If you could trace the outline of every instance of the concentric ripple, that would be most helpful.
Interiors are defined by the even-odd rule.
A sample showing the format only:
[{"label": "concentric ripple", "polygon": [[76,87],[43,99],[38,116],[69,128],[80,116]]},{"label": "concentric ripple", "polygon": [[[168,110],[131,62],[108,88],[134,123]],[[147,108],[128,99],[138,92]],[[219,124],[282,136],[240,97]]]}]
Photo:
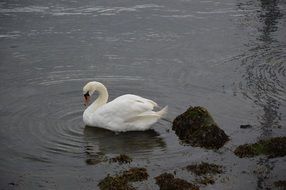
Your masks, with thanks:
[{"label": "concentric ripple", "polygon": [[243,73],[242,78],[243,76],[244,80],[240,82],[239,86],[242,91],[245,95],[259,104],[263,104],[269,98],[278,101],[286,101],[285,96],[286,91],[285,86],[286,68],[284,63],[286,59],[284,54],[285,50],[285,46],[279,46],[277,47],[269,47],[255,48],[251,49],[248,53],[244,54],[237,59],[241,62],[242,67],[239,70]]},{"label": "concentric ripple", "polygon": [[[231,187],[238,189],[257,189],[255,175],[251,171],[257,166],[256,159],[239,159],[233,154],[231,149],[243,143],[254,142],[261,137],[283,136],[286,130],[280,126],[285,126],[286,81],[285,52],[285,7],[282,1],[253,1],[221,0],[213,1],[191,0],[168,1],[160,0],[150,4],[145,4],[140,1],[101,1],[57,0],[45,1],[10,1],[0,2],[0,17],[1,21],[0,34],[0,124],[0,189],[96,189],[97,183],[108,174],[115,174],[130,167],[146,167],[150,176],[149,180],[139,184],[141,189],[158,189],[153,177],[165,172],[177,172],[178,176],[192,182],[194,176],[182,170],[185,165],[202,161],[209,161],[226,166],[227,180],[221,184],[218,179],[215,184],[202,187],[220,189]],[[151,131],[141,132],[116,133],[97,128],[85,127],[82,121],[82,114],[85,108],[82,103],[82,88],[85,83],[94,80],[104,83],[109,91],[110,100],[124,94],[135,94],[154,100],[161,106],[169,105],[168,117],[156,123]],[[173,119],[186,110],[189,106],[202,106],[208,109],[219,126],[229,135],[231,140],[224,147],[217,151],[183,145],[171,128]],[[126,154],[134,160],[129,164],[110,163],[108,159],[119,154]],[[276,160],[269,176],[279,176],[283,174],[282,162]],[[240,124],[251,124],[254,128],[242,130]],[[260,178],[272,184],[275,179]]]},{"label": "concentric ripple", "polygon": [[[11,85],[5,84],[8,94],[5,94],[10,97],[2,108],[1,121],[5,127],[2,127],[0,134],[5,136],[1,141],[1,151],[6,152],[12,158],[1,157],[1,162],[0,169],[6,171],[17,170],[22,167],[22,163],[30,163],[29,167],[24,167],[23,170],[33,171],[39,169],[44,173],[49,171],[55,164],[61,168],[73,168],[77,170],[85,165],[85,160],[89,158],[95,158],[102,162],[113,155],[125,153],[131,155],[135,159],[160,161],[165,155],[168,148],[168,157],[173,157],[183,152],[187,147],[178,148],[172,141],[178,141],[174,135],[166,131],[170,126],[170,121],[166,120],[162,120],[153,127],[157,130],[152,130],[145,132],[115,133],[101,129],[90,127],[85,127],[82,121],[82,115],[84,108],[82,101],[82,87],[87,81],[94,80],[105,81],[110,88],[111,99],[123,93],[117,89],[125,89],[127,83],[129,91],[140,92],[143,90],[147,97],[154,92],[138,88],[138,84],[142,82],[138,77],[118,76],[89,77],[94,71],[88,71],[74,70],[71,68],[68,70],[54,71],[38,77],[29,78],[33,70],[27,71],[17,79],[20,83]],[[18,88],[18,94],[13,94],[13,88]],[[124,86],[116,87],[120,82]],[[167,145],[172,143],[172,147]],[[83,74],[87,77],[82,78]]]}]

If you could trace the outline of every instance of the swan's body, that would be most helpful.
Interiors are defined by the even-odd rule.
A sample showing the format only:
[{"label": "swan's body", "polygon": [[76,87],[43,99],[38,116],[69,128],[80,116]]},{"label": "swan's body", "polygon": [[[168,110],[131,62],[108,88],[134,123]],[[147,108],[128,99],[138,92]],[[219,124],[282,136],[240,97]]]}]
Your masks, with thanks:
[{"label": "swan's body", "polygon": [[141,96],[133,95],[129,94],[121,96],[108,103],[108,93],[104,85],[98,82],[88,82],[83,89],[83,93],[85,94],[85,99],[87,102],[89,96],[93,94],[94,90],[99,92],[99,97],[84,111],[83,116],[83,120],[85,124],[89,126],[93,126],[103,128],[114,131],[143,131],[149,129],[151,125],[155,123],[167,113],[167,106],[156,113],[153,109],[158,106],[154,101],[140,97]]}]

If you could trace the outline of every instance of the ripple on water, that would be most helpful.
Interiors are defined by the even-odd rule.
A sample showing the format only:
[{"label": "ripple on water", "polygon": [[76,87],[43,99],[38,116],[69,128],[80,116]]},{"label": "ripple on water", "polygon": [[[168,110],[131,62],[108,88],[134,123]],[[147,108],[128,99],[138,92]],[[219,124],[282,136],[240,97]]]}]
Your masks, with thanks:
[{"label": "ripple on water", "polygon": [[41,14],[49,14],[53,16],[66,16],[79,15],[83,16],[85,15],[89,15],[98,16],[96,15],[110,16],[119,14],[123,12],[134,12],[139,11],[142,9],[153,9],[155,10],[159,8],[160,8],[164,7],[159,5],[153,4],[141,4],[143,5],[138,5],[127,7],[110,7],[104,6],[88,7],[84,6],[78,7],[73,7],[51,6],[28,6],[22,7],[4,8],[0,8],[0,13],[5,14],[12,13],[16,14],[20,13]]},{"label": "ripple on water", "polygon": [[239,86],[243,94],[255,102],[259,104],[264,104],[266,100],[270,98],[277,101],[281,101],[285,102],[286,100],[285,96],[286,92],[285,86],[286,68],[284,63],[286,58],[284,54],[286,47],[281,45],[265,45],[263,46],[256,46],[252,48],[247,52],[238,57],[238,61],[241,61],[241,68],[239,69],[243,74],[242,76],[244,80],[240,82]]},{"label": "ripple on water", "polygon": [[[10,158],[0,157],[2,161],[0,165],[1,170],[12,171],[16,171],[20,168],[32,171],[38,169],[44,172],[48,172],[53,165],[60,165],[64,167],[82,168],[87,158],[92,157],[100,158],[104,162],[105,157],[109,157],[115,154],[128,154],[135,159],[145,162],[148,160],[159,161],[166,157],[165,153],[168,151],[168,157],[172,157],[180,153],[185,151],[186,147],[175,145],[172,141],[177,141],[176,137],[164,130],[170,127],[170,121],[162,120],[153,127],[157,130],[152,130],[145,132],[116,133],[97,128],[85,127],[82,121],[82,117],[83,109],[81,88],[84,83],[91,80],[108,81],[110,88],[110,94],[123,93],[118,91],[114,87],[120,83],[124,84],[128,82],[128,86],[121,86],[120,88],[138,91],[138,83],[142,83],[141,78],[129,76],[111,76],[91,77],[94,71],[90,71],[72,70],[71,68],[67,70],[54,71],[38,77],[32,78],[30,72],[34,71],[26,71],[22,76],[17,76],[17,80],[22,82],[29,81],[25,85],[30,89],[28,93],[21,94],[21,96],[13,95],[12,86],[7,85],[7,91],[11,97],[5,105],[5,110],[6,116],[2,115],[3,123],[7,123],[6,127],[1,129],[1,134],[6,134],[8,139],[3,140],[2,149],[8,154]],[[23,162],[30,163],[29,167],[21,166]],[[27,91],[24,85],[18,92]],[[148,89],[144,89],[145,93],[148,94]],[[73,76],[68,79],[67,76]]]}]

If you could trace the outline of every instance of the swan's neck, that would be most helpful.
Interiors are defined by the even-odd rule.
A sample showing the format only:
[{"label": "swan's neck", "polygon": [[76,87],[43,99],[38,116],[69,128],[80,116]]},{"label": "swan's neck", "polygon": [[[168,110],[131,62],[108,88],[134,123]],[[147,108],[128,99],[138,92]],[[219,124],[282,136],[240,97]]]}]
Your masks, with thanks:
[{"label": "swan's neck", "polygon": [[108,93],[106,87],[103,85],[99,85],[101,86],[97,86],[96,91],[98,91],[99,95],[97,99],[88,107],[93,111],[97,110],[98,108],[106,104],[108,100]]}]

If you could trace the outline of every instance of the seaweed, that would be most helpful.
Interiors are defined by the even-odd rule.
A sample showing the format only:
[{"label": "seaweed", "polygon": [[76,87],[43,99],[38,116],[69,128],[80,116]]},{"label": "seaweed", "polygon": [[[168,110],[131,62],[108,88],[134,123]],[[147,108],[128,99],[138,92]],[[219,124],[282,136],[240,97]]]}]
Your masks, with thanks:
[{"label": "seaweed", "polygon": [[282,157],[286,155],[286,137],[276,137],[274,138],[273,138],[265,140],[261,140],[256,143],[252,144],[247,144],[241,145],[236,148],[234,152],[235,154],[236,155],[241,158],[246,157],[252,157],[260,155],[268,155],[270,159],[271,158],[278,157]]},{"label": "seaweed", "polygon": [[213,119],[209,112],[205,108],[197,106],[199,107],[190,107],[187,111],[180,115],[175,118],[172,128],[175,132],[179,139],[183,141],[184,143],[189,144],[193,146],[197,146],[202,147],[209,149],[218,149],[222,147],[229,139],[229,138],[222,129],[220,129]]},{"label": "seaweed", "polygon": [[179,178],[175,178],[173,174],[168,173],[164,173],[160,175],[156,177],[155,176],[156,184],[160,186],[160,190],[199,190],[199,187],[198,187],[187,181]]}]

